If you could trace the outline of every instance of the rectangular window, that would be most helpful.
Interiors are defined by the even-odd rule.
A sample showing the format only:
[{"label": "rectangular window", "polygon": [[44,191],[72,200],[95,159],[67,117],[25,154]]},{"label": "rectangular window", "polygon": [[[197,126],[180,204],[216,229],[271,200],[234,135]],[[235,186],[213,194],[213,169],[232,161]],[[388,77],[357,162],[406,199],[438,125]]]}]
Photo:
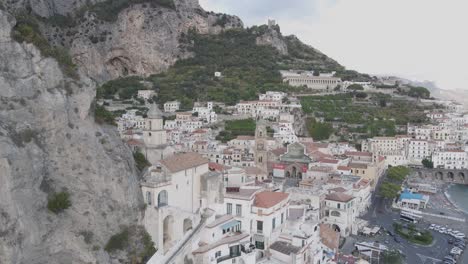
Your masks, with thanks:
[{"label": "rectangular window", "polygon": [[263,231],[263,221],[257,221],[257,231],[258,233],[262,233]]},{"label": "rectangular window", "polygon": [[273,218],[272,221],[272,229],[274,230],[276,226],[276,218]]},{"label": "rectangular window", "polygon": [[227,214],[230,215],[232,214],[232,204],[231,203],[227,203]]},{"label": "rectangular window", "polygon": [[255,244],[256,248],[259,249],[264,249],[264,242],[262,242],[256,241]]},{"label": "rectangular window", "polygon": [[281,213],[281,224],[283,224],[284,220],[284,213]]},{"label": "rectangular window", "polygon": [[236,207],[236,215],[238,216],[242,216],[242,205],[237,204]]},{"label": "rectangular window", "polygon": [[221,251],[217,251],[215,254],[215,258],[217,258],[221,256]]},{"label": "rectangular window", "polygon": [[340,203],[337,203],[337,207],[339,210],[341,206]]}]

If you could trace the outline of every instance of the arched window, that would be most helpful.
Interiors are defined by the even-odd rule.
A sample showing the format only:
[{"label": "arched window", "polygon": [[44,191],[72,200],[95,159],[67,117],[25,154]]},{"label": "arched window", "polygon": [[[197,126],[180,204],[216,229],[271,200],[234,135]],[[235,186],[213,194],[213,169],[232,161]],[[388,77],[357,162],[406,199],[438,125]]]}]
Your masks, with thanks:
[{"label": "arched window", "polygon": [[147,191],[146,195],[147,197],[147,201],[148,205],[151,205],[152,203],[152,199],[151,192]]},{"label": "arched window", "polygon": [[331,216],[338,217],[340,217],[341,213],[340,215],[340,212],[336,211],[333,211],[329,214],[331,214]]},{"label": "arched window", "polygon": [[160,192],[158,196],[158,207],[160,207],[167,206],[168,204],[168,194],[166,190],[164,190]]}]

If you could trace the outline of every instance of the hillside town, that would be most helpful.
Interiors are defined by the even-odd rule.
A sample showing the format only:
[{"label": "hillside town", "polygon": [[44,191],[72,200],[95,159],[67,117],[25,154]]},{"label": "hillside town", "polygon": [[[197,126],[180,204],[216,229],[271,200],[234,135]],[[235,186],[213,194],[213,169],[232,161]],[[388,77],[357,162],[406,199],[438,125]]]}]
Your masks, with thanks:
[{"label": "hillside town", "polygon": [[[465,219],[435,213],[432,198],[439,199],[447,183],[466,183],[465,172],[467,168],[468,114],[462,106],[451,101],[419,100],[417,104],[434,105],[432,109],[423,111],[427,122],[417,124],[407,123],[403,132],[393,136],[376,136],[363,139],[357,145],[355,141],[317,140],[307,135],[301,95],[277,91],[267,91],[259,95],[256,101],[240,101],[233,106],[218,102],[196,102],[191,109],[183,109],[180,100],[168,101],[158,107],[151,99],[156,95],[153,90],[139,90],[135,98],[144,101],[145,111],[130,108],[115,120],[121,137],[135,154],[143,159],[141,187],[146,205],[144,222],[157,250],[148,263],[298,263],[387,263],[395,255],[403,255],[410,264],[413,257],[406,253],[401,240],[416,240],[401,230],[423,222],[424,215],[433,216],[440,222],[439,231],[450,218],[465,224]],[[312,72],[281,71],[284,82],[294,86],[308,87],[304,93],[319,96],[357,92],[353,86],[368,94],[386,92],[371,83],[343,81],[332,73],[316,75]],[[456,261],[464,250],[464,235],[465,230],[445,232],[459,241],[457,254],[447,255]],[[429,260],[442,260],[445,256],[435,256],[423,249],[417,255]],[[99,102],[111,108],[120,103],[110,100]],[[381,190],[396,186],[392,194]],[[418,241],[424,246],[434,241],[431,235],[430,241]],[[393,90],[390,97],[403,97]],[[388,236],[382,241],[372,240],[376,237]],[[397,181],[388,182],[394,177],[402,177]],[[400,218],[404,225],[393,218]],[[427,182],[428,177],[436,181]]]}]

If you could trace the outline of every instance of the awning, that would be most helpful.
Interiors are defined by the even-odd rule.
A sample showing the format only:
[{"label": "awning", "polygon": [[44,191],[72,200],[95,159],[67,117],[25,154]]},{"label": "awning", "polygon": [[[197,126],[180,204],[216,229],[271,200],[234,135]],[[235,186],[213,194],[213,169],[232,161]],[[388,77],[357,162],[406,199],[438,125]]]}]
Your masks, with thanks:
[{"label": "awning", "polygon": [[234,221],[231,221],[222,225],[221,227],[224,231],[224,229],[228,229],[235,226],[239,224],[240,222],[236,220],[232,220]]}]

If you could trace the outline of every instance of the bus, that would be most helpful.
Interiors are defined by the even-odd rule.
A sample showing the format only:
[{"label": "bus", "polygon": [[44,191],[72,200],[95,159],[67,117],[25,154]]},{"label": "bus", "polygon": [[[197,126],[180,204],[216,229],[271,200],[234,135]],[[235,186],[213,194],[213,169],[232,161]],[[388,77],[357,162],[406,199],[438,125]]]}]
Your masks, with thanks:
[{"label": "bus", "polygon": [[422,217],[419,212],[420,211],[406,209],[402,209],[400,215],[400,220],[412,223],[417,223]]}]

